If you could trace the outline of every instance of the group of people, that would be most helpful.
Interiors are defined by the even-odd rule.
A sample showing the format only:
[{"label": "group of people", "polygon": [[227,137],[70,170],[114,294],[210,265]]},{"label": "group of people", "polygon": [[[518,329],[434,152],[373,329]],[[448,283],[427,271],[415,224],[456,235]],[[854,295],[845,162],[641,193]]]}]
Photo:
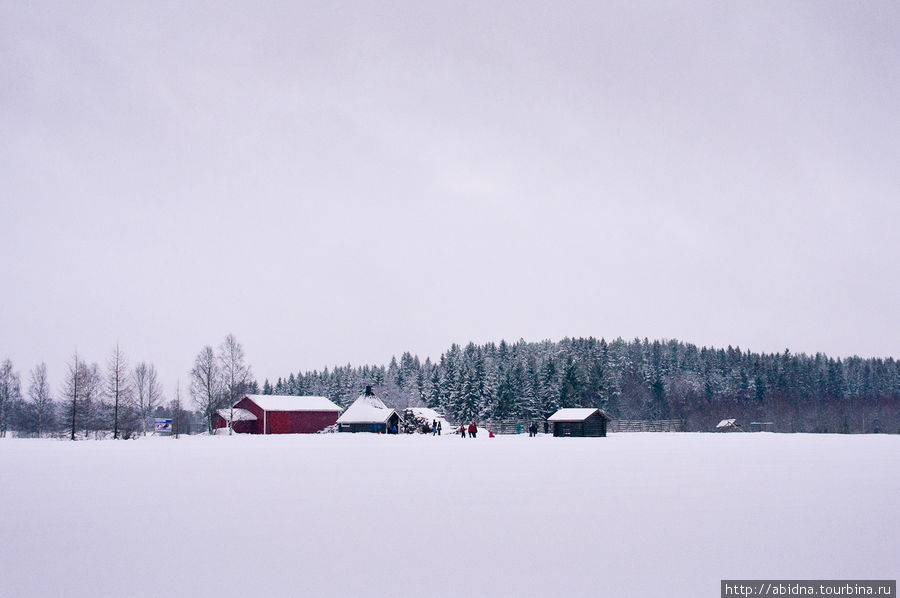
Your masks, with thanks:
[{"label": "group of people", "polygon": [[[470,438],[476,438],[478,430],[477,425],[473,422],[466,427],[464,423],[459,427],[459,432],[462,438],[466,437],[467,433]],[[495,437],[493,429],[489,429],[488,434],[490,439]]]},{"label": "group of people", "polygon": [[466,438],[467,431],[470,438],[477,438],[477,425],[473,422],[466,427],[465,424],[461,424],[459,431],[462,438]]},{"label": "group of people", "polygon": [[[463,438],[469,437],[476,438],[478,430],[477,426],[474,422],[467,425],[461,424],[457,432]],[[436,419],[432,421],[431,430],[432,436],[441,435],[442,431],[442,422]],[[530,437],[536,437],[538,434],[538,424],[532,421],[527,430]],[[489,429],[488,433],[490,438],[494,438],[495,436],[493,429]],[[517,425],[517,433],[521,432],[521,426]],[[547,433],[547,425],[546,422],[544,432]],[[428,430],[426,423],[425,428],[426,434]]]},{"label": "group of people", "polygon": [[[467,425],[461,424],[457,431],[463,439],[467,437],[476,438],[478,430],[477,426],[474,422]],[[433,436],[442,435],[442,420],[433,419],[430,429]],[[531,422],[527,429],[530,437],[536,437],[538,434],[538,426],[536,422]],[[495,435],[493,429],[489,429],[489,437],[494,439]],[[429,430],[426,422],[423,426],[423,430],[427,433]],[[521,433],[521,424],[518,424],[516,433]],[[548,424],[545,421],[544,428],[544,433],[547,433]],[[388,433],[396,433],[396,427]]]}]

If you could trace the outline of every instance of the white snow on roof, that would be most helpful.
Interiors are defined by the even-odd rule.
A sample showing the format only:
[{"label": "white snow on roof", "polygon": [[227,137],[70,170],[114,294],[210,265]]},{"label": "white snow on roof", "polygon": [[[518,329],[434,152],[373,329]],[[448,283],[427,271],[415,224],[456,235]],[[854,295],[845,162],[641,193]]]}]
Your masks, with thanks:
[{"label": "white snow on roof", "polygon": [[405,410],[411,413],[412,417],[424,420],[430,425],[435,421],[441,423],[442,429],[452,430],[455,426],[451,425],[447,419],[436,411],[429,408],[416,407],[414,408],[408,408]]},{"label": "white snow on roof", "polygon": [[337,424],[380,423],[386,423],[395,410],[386,407],[382,401],[373,395],[361,395],[337,420]]},{"label": "white snow on roof", "polygon": [[322,411],[337,412],[343,409],[325,397],[319,396],[268,395],[246,395],[245,399],[248,398],[265,411]]},{"label": "white snow on roof", "polygon": [[443,421],[446,423],[446,419],[436,411],[429,408],[415,407],[406,409],[417,417],[429,420],[429,424],[432,421]]},{"label": "white snow on roof", "polygon": [[717,424],[716,428],[733,427],[735,424],[736,419],[723,419]]},{"label": "white snow on roof", "polygon": [[547,419],[552,422],[576,422],[583,421],[599,410],[595,408],[565,408],[559,410]]},{"label": "white snow on roof", "polygon": [[219,409],[218,413],[226,422],[230,421],[233,413],[233,421],[254,421],[258,419],[253,413],[245,409],[239,408],[230,409],[227,408],[223,409]]}]

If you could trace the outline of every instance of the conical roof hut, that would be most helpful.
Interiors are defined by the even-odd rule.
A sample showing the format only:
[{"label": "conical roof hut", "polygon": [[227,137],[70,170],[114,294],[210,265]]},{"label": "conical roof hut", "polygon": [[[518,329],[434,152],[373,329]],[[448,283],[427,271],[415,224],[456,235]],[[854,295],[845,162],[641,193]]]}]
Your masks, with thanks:
[{"label": "conical roof hut", "polygon": [[400,417],[396,411],[386,406],[374,393],[371,386],[367,386],[365,391],[337,420],[339,432],[362,432],[385,433],[396,433],[399,427]]}]

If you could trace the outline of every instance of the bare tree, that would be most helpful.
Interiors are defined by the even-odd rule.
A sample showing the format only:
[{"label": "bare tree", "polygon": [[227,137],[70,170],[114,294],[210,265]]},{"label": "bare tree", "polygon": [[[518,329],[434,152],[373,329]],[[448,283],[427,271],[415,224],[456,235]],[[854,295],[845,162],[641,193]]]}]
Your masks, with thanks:
[{"label": "bare tree", "polygon": [[241,345],[233,334],[228,334],[219,348],[219,363],[222,380],[222,386],[230,412],[229,423],[229,434],[233,434],[234,406],[243,396],[252,383],[252,375],[250,366],[246,362],[244,352]]},{"label": "bare tree", "polygon": [[132,376],[135,402],[141,421],[143,435],[147,434],[147,423],[151,415],[162,400],[162,389],[158,382],[156,369],[152,363],[140,362],[134,369]]},{"label": "bare tree", "polygon": [[113,439],[119,438],[120,410],[125,408],[129,405],[132,395],[132,388],[128,373],[128,365],[126,357],[117,343],[115,348],[107,362],[107,369],[105,395],[113,402]]},{"label": "bare tree", "polygon": [[13,370],[13,365],[10,359],[6,359],[0,366],[0,437],[5,437],[9,423],[14,407],[21,397],[20,386],[20,378],[18,373]]},{"label": "bare tree", "polygon": [[32,402],[33,418],[33,424],[34,430],[39,437],[43,435],[47,428],[52,428],[54,424],[54,404],[51,396],[47,368],[45,362],[32,368],[30,375],[29,396]]},{"label": "bare tree", "polygon": [[75,440],[76,430],[80,423],[83,428],[86,437],[91,429],[96,429],[97,423],[96,419],[97,407],[95,403],[99,387],[99,373],[97,363],[89,365],[80,360],[76,351],[73,357],[73,361],[69,364],[67,374],[63,384],[62,395],[66,400],[68,405],[66,414],[71,422],[71,440]]},{"label": "bare tree", "polygon": [[95,436],[108,425],[108,421],[102,400],[102,377],[99,366],[96,362],[89,365],[84,364],[84,374],[82,388],[82,393],[85,429],[85,437],[88,437],[90,431],[95,431]]},{"label": "bare tree", "polygon": [[182,405],[180,390],[180,380],[176,382],[175,397],[170,404],[170,409],[172,414],[173,426],[173,435],[176,440],[182,432],[185,422],[185,412]]},{"label": "bare tree", "polygon": [[197,405],[203,413],[208,425],[208,431],[212,434],[215,415],[222,403],[221,383],[219,366],[213,350],[211,346],[205,346],[195,358],[194,366],[190,372],[191,378],[190,391]]},{"label": "bare tree", "polygon": [[64,397],[71,399],[70,407],[71,415],[71,440],[75,441],[76,424],[77,408],[79,388],[79,365],[77,351],[73,355],[73,363],[69,365],[67,375],[62,393]]}]

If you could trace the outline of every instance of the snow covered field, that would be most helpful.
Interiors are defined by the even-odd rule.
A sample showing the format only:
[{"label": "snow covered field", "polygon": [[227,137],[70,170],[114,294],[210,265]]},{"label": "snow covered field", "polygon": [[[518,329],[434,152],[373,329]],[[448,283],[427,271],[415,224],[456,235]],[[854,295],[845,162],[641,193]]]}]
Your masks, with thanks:
[{"label": "snow covered field", "polygon": [[492,439],[480,438],[356,435],[191,437],[111,441],[0,440],[0,596],[439,596],[718,596],[720,578],[896,579],[900,567],[900,436],[865,436],[744,434],[615,434],[603,439],[502,436]]}]

